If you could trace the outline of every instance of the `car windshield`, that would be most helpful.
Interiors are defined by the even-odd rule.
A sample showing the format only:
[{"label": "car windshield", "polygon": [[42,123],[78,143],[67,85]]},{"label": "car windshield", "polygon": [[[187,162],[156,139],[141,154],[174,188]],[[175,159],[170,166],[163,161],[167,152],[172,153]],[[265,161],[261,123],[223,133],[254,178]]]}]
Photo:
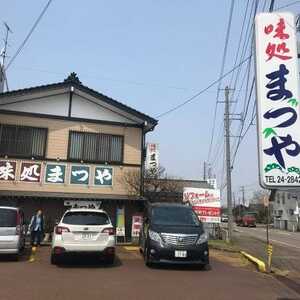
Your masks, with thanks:
[{"label": "car windshield", "polygon": [[0,208],[0,227],[15,227],[16,225],[17,218],[17,214],[16,210],[10,209],[4,209]]},{"label": "car windshield", "polygon": [[168,206],[164,207],[154,207],[152,211],[152,216],[153,224],[162,225],[169,225],[174,226],[178,225],[193,226],[198,226],[201,224],[196,215],[192,209],[187,207],[173,207]]},{"label": "car windshield", "polygon": [[91,211],[85,212],[82,211],[78,212],[70,212],[66,213],[64,217],[62,222],[66,224],[73,225],[105,225],[110,224],[110,221],[107,215],[107,214],[99,212],[89,212]]}]

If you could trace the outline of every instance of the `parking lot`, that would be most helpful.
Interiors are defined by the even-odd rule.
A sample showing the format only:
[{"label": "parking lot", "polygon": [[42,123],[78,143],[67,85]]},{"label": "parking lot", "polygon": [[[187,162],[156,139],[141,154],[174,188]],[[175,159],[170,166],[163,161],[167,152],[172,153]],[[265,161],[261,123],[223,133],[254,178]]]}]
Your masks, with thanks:
[{"label": "parking lot", "polygon": [[38,248],[33,262],[28,261],[30,253],[25,254],[19,262],[15,262],[3,257],[0,262],[0,300],[12,300],[16,299],[29,300],[45,300],[54,299],[58,300],[77,299],[196,299],[273,299],[288,298],[297,299],[297,295],[272,277],[258,273],[250,266],[236,255],[219,252],[211,251],[211,270],[201,271],[196,268],[178,267],[165,267],[161,266],[149,269],[145,266],[138,251],[131,248],[118,247],[117,254],[117,260],[113,266],[106,266],[93,258],[70,261],[64,266],[54,266],[49,263],[50,248],[45,246]]}]

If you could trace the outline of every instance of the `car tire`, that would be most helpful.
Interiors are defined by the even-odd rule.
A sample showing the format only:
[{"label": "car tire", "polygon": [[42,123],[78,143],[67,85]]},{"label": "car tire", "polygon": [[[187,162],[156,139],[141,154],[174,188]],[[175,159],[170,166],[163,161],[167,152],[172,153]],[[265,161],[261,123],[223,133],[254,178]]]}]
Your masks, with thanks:
[{"label": "car tire", "polygon": [[105,261],[107,265],[113,265],[115,261],[115,255],[113,255],[108,257],[107,257]]},{"label": "car tire", "polygon": [[59,265],[61,263],[61,259],[56,255],[55,254],[51,254],[51,258],[50,261],[52,265]]},{"label": "car tire", "polygon": [[200,270],[203,271],[210,271],[211,269],[211,268],[210,264],[201,264],[199,267]]},{"label": "car tire", "polygon": [[16,262],[20,260],[20,252],[19,252],[15,254],[13,254],[12,253],[11,258],[13,261],[17,261]]},{"label": "car tire", "polygon": [[148,267],[152,267],[153,264],[152,263],[150,259],[150,257],[149,252],[147,247],[146,247],[143,252],[144,256],[144,261],[146,266]]}]

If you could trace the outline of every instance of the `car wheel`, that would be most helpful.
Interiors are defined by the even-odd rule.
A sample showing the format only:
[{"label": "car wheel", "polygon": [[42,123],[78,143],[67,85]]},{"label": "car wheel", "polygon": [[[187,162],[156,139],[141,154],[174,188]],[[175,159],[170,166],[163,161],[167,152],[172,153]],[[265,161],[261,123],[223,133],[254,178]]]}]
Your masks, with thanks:
[{"label": "car wheel", "polygon": [[53,254],[51,254],[51,259],[50,260],[52,265],[58,265],[61,261],[61,260],[57,255]]},{"label": "car wheel", "polygon": [[20,253],[19,252],[15,254],[12,254],[11,259],[14,261],[19,261],[20,257]]},{"label": "car wheel", "polygon": [[106,258],[106,263],[109,265],[113,265],[115,260],[115,255],[113,255]]},{"label": "car wheel", "polygon": [[211,269],[211,268],[210,264],[201,264],[199,267],[200,270],[203,271],[210,271]]},{"label": "car wheel", "polygon": [[148,247],[146,247],[143,252],[144,256],[144,261],[146,266],[151,267],[152,265],[152,263],[150,259],[150,255],[148,249]]}]

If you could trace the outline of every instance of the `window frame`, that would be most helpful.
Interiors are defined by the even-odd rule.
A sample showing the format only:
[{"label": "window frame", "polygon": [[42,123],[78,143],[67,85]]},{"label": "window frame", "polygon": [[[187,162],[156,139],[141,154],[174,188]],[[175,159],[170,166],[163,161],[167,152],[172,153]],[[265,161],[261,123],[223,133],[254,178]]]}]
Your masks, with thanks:
[{"label": "window frame", "polygon": [[[124,135],[109,134],[105,133],[97,132],[82,131],[70,130],[69,132],[68,143],[67,156],[67,160],[71,162],[81,162],[88,163],[103,164],[108,163],[112,165],[117,165],[124,164]],[[85,137],[88,135],[95,135],[97,138],[96,149],[96,153],[99,153],[99,140],[101,136],[103,136],[116,137],[121,138],[121,144],[122,142],[121,149],[121,160],[119,161],[115,161],[107,160],[109,161],[101,160],[85,160],[83,156],[84,152],[84,146],[81,150],[81,158],[79,159],[71,158],[70,155],[71,143],[71,139],[72,133],[81,134],[83,135],[83,144],[85,144]],[[109,152],[111,157],[111,140],[109,146]]]},{"label": "window frame", "polygon": [[[45,137],[45,139],[43,143],[43,154],[41,155],[35,155],[32,153],[29,155],[24,154],[0,153],[0,157],[4,157],[20,159],[31,159],[33,158],[39,160],[46,159],[47,148],[48,140],[48,132],[49,132],[48,128],[44,127],[40,127],[23,125],[10,124],[4,123],[0,123],[0,144],[1,146],[2,135],[2,131],[4,126],[8,127],[12,127],[16,129],[16,133],[18,129],[26,128],[32,130],[31,135],[35,129],[41,130],[44,131]],[[16,144],[17,136],[16,134],[14,141],[15,145]],[[31,142],[31,144],[31,153],[33,146]]]}]

